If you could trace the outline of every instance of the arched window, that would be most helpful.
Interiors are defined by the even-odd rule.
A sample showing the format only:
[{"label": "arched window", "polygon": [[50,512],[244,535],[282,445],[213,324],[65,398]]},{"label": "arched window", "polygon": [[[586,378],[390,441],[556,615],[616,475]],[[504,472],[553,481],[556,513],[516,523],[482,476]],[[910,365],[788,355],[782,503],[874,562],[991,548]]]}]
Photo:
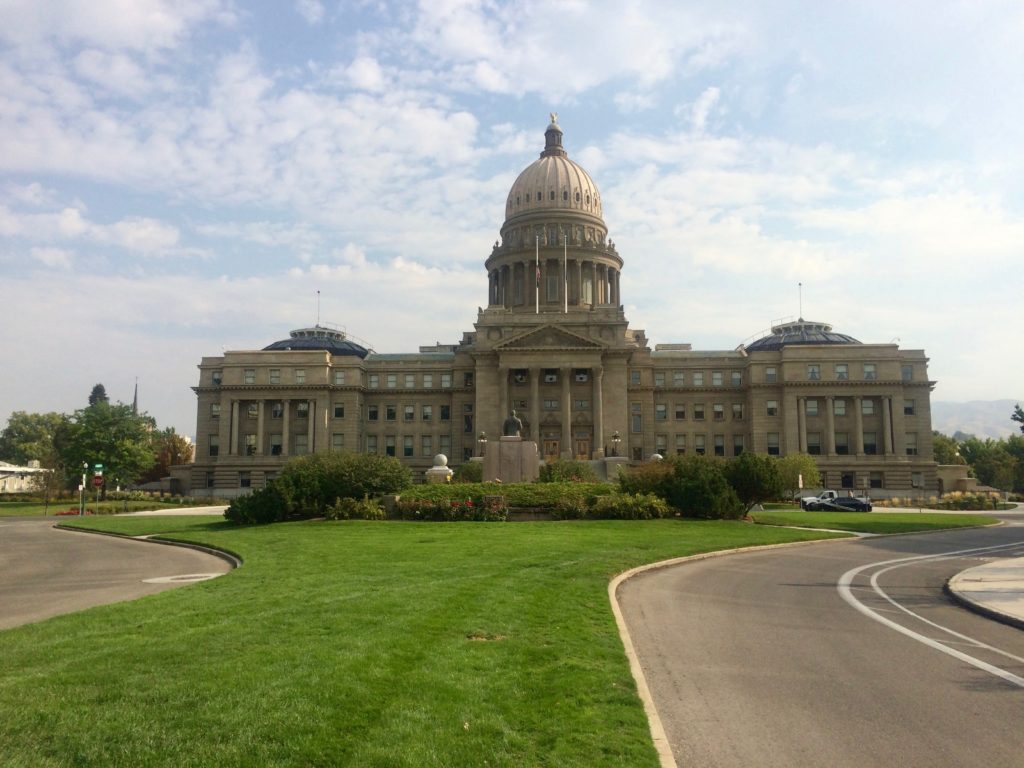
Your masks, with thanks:
[{"label": "arched window", "polygon": [[567,190],[563,190],[563,201],[568,201],[568,192]]},{"label": "arched window", "polygon": [[550,190],[549,194],[549,198],[552,202],[553,201],[555,200],[555,192],[554,190]]},{"label": "arched window", "polygon": [[575,202],[579,204],[581,197],[580,192],[577,190],[575,193]]},{"label": "arched window", "polygon": [[542,193],[538,191],[536,199],[537,199],[537,202],[540,202],[542,199]]},{"label": "arched window", "polygon": [[520,197],[521,196],[517,195],[516,200],[516,206],[519,206],[520,204]]},{"label": "arched window", "polygon": [[586,205],[589,206],[590,204],[590,195],[591,194],[587,193],[586,198]]}]

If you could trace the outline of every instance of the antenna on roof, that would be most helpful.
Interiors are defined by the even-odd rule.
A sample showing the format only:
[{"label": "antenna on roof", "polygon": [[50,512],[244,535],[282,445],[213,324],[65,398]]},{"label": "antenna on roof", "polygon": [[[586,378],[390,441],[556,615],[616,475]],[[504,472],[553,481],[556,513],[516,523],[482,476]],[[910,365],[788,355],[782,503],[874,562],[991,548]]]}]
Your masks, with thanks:
[{"label": "antenna on roof", "polygon": [[320,326],[320,291],[319,288],[316,292],[316,326]]},{"label": "antenna on roof", "polygon": [[799,316],[800,320],[803,320],[802,303],[802,282],[798,282],[799,309]]}]

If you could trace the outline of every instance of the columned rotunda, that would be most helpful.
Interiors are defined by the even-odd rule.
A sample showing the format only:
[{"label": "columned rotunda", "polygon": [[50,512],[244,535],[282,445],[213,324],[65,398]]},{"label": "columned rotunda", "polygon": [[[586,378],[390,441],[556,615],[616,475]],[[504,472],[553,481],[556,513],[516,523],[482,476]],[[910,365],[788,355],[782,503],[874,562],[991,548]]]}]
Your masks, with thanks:
[{"label": "columned rotunda", "polygon": [[685,343],[649,345],[643,331],[630,329],[623,311],[619,281],[625,263],[608,237],[599,190],[590,175],[568,157],[554,114],[540,156],[517,177],[506,199],[501,235],[486,261],[488,302],[458,344],[422,347],[414,354],[378,354],[337,329],[319,326],[299,330],[259,351],[231,351],[201,360],[199,384],[196,463],[174,470],[181,486],[193,493],[230,497],[265,484],[290,456],[314,451],[351,450],[392,455],[409,464],[421,478],[436,453],[445,453],[454,466],[479,454],[513,408],[523,421],[524,437],[536,441],[543,460],[562,458],[598,460],[613,456],[640,462],[654,454],[691,453],[733,457],[747,450],[777,455],[800,451],[817,457],[826,487],[867,490],[877,495],[934,492],[937,476],[931,452],[930,382],[923,350],[902,350],[895,344],[864,344],[821,323],[800,319],[777,323],[763,339],[725,351],[694,351]]}]

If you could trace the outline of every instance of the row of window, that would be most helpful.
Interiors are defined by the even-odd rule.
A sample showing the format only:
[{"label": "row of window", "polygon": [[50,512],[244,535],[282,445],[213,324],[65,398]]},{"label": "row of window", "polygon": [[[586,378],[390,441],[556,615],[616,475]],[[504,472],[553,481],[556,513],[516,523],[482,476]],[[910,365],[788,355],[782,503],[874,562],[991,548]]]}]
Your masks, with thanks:
[{"label": "row of window", "polygon": [[[398,411],[398,406],[392,404],[378,405],[367,405],[367,421],[380,421],[382,411],[385,421],[397,421]],[[411,422],[416,420],[416,405],[411,405],[401,405],[402,421]],[[426,422],[432,421],[434,414],[434,405],[420,405],[420,420]],[[437,407],[440,421],[449,421],[451,417],[451,405],[444,404]],[[344,418],[344,406],[336,404],[334,411],[335,418]],[[472,405],[466,404],[466,411],[472,411]]]},{"label": "row of window", "polygon": [[[847,399],[836,397],[833,401],[833,415],[838,416],[846,416],[848,411]],[[819,400],[814,398],[807,398],[805,402],[805,412],[807,416],[814,417],[819,416]],[[861,414],[867,416],[874,415],[876,411],[876,405],[874,400],[870,398],[861,398]],[[903,402],[903,415],[912,417],[916,412],[915,400],[906,398]],[[766,400],[766,416],[779,416],[779,406],[777,400]]]},{"label": "row of window", "polygon": [[[405,458],[415,457],[416,438],[412,435],[406,435],[402,436],[390,435],[379,436],[375,435],[366,435],[366,452],[372,454],[379,453],[382,447],[384,455],[392,457],[398,456],[398,447],[401,446],[401,456]],[[435,443],[433,435],[421,435],[419,440],[420,456],[424,458],[432,458],[435,454]],[[437,452],[449,456],[451,451],[451,435],[439,435],[437,441]]]},{"label": "row of window", "polygon": [[[671,372],[671,379],[668,378],[670,372],[654,371],[654,387],[664,387],[669,380],[674,388],[686,386],[686,371],[677,370]],[[711,371],[710,385],[717,387],[725,386],[727,372],[719,371]],[[691,371],[690,376],[691,386],[704,386],[707,380],[703,371]],[[729,385],[733,387],[740,387],[743,383],[742,373],[738,371],[728,371]],[[633,369],[630,373],[630,384],[635,385],[641,385],[641,370]]]},{"label": "row of window", "polygon": [[[713,455],[723,457],[727,455],[739,456],[745,448],[745,436],[741,434],[731,435],[731,454],[726,454],[727,442],[726,434],[713,434],[712,439],[712,447]],[[708,447],[707,435],[703,434],[692,435],[692,451],[698,455],[706,455]],[[665,457],[670,449],[669,434],[655,434],[655,451]],[[676,454],[683,455],[687,453],[688,447],[686,434],[677,434],[673,436],[671,445]],[[634,454],[640,453],[642,459],[642,448],[634,447]]]},{"label": "row of window", "polygon": [[[435,380],[440,388],[452,388],[453,373],[448,372],[436,374],[432,373],[414,374],[384,374],[385,388],[399,388],[400,375],[404,388],[409,389],[419,388],[430,389],[435,386]],[[304,368],[287,369],[283,377],[281,368],[269,368],[267,372],[267,383],[271,385],[287,384],[302,385],[307,384],[307,374]],[[332,370],[331,382],[337,386],[344,386],[349,383],[347,370]],[[257,368],[245,368],[243,372],[243,384],[248,385],[257,385]],[[381,374],[371,372],[368,376],[368,388],[381,388]],[[211,373],[214,386],[220,386],[224,380],[222,370],[216,370]],[[464,376],[464,386],[471,387],[473,383],[473,373],[467,372]]]},{"label": "row of window", "polygon": [[[385,435],[383,439],[384,454],[390,456],[396,456],[396,441],[401,440],[403,457],[414,457],[415,436],[405,436]],[[303,455],[309,452],[308,434],[296,434],[291,436],[289,455]],[[254,432],[242,435],[242,454],[248,456],[257,456],[258,437]],[[268,439],[269,456],[282,456],[284,435],[280,434],[269,434]],[[434,456],[434,435],[420,435],[421,457],[430,458]],[[331,433],[331,450],[337,451],[346,450],[345,433]],[[219,456],[220,441],[218,435],[209,435],[208,456],[215,457]],[[451,435],[440,435],[437,440],[438,450],[448,455],[451,445]],[[366,439],[368,453],[378,453],[378,435],[368,435]]]},{"label": "row of window", "polygon": [[[834,368],[834,380],[845,381],[850,379],[850,366],[846,363],[835,363]],[[862,380],[869,381],[877,380],[877,365],[873,363],[862,363]],[[810,363],[806,365],[807,380],[821,380],[822,365],[815,363]],[[901,366],[901,381],[912,381],[914,372],[913,365],[905,364]],[[773,383],[777,381],[777,367],[765,367],[765,383]]]},{"label": "row of window", "polygon": [[[849,455],[851,451],[849,432],[837,431],[834,435],[834,451],[836,455]],[[867,455],[877,455],[879,446],[878,441],[878,433],[874,431],[863,431],[862,436],[863,453]],[[807,453],[811,455],[823,455],[822,436],[820,432],[807,432],[806,436],[807,444]],[[905,451],[907,456],[914,456],[919,455],[917,433],[907,432],[905,436]],[[772,455],[780,455],[780,436],[778,432],[767,432],[767,454]]]},{"label": "row of window", "polygon": [[[632,432],[642,432],[642,423],[640,403],[632,403]],[[725,421],[727,412],[727,404],[720,403],[712,404],[711,416],[713,421]],[[665,403],[655,403],[654,414],[655,421],[667,421],[669,417],[669,405]],[[671,412],[675,421],[687,420],[687,404],[677,403],[672,405]],[[692,404],[691,413],[692,421],[704,421],[706,417],[706,405],[702,403]],[[744,404],[740,403],[728,404],[728,409],[734,421],[744,420]]]}]

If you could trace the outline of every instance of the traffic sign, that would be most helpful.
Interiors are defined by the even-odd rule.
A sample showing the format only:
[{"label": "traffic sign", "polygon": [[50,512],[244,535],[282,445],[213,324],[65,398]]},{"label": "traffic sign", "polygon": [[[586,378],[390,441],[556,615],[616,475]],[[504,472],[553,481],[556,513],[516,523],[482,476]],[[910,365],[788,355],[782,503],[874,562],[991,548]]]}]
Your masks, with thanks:
[{"label": "traffic sign", "polygon": [[101,475],[97,475],[93,477],[92,482],[93,486],[98,488],[103,485],[103,479]]},{"label": "traffic sign", "polygon": [[102,473],[103,468],[103,464],[101,463],[95,463],[94,468],[97,472]]}]

